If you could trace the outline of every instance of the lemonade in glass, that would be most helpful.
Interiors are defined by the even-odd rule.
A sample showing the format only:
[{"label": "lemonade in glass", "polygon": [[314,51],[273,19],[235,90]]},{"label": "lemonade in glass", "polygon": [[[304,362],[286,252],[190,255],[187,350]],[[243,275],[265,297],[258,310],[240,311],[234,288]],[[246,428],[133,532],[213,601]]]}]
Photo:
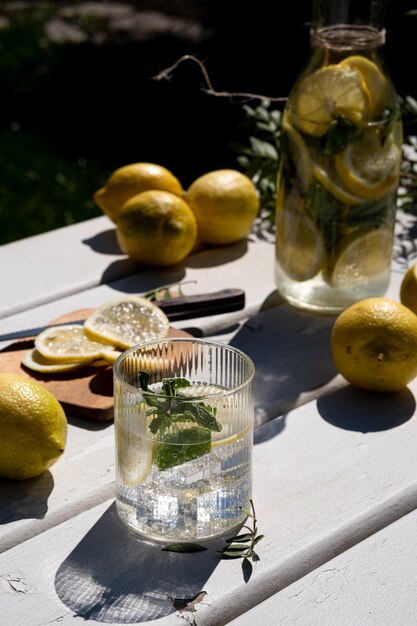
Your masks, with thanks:
[{"label": "lemonade in glass", "polygon": [[119,516],[132,529],[147,537],[157,540],[193,541],[219,535],[238,527],[243,521],[250,504],[252,485],[253,396],[252,387],[254,368],[252,361],[240,351],[224,344],[192,339],[167,339],[147,343],[131,349],[121,355],[114,365],[115,428],[116,442],[116,503]]}]

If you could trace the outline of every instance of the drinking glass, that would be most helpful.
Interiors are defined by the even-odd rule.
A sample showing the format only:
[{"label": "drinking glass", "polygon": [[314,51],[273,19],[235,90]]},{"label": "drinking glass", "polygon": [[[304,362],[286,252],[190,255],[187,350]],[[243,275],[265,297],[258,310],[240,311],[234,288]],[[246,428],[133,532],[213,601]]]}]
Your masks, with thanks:
[{"label": "drinking glass", "polygon": [[227,345],[193,338],[174,338],[149,342],[130,349],[120,355],[114,366],[115,432],[116,442],[116,503],[119,516],[128,526],[146,537],[158,540],[192,541],[222,534],[238,527],[245,518],[251,497],[252,481],[253,414],[253,381],[255,369],[251,359],[239,350]]}]

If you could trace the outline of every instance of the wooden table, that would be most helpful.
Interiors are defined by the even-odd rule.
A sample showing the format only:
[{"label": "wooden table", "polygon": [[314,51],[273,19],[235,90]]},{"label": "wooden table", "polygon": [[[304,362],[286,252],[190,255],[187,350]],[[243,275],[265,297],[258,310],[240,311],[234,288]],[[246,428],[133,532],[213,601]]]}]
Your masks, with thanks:
[{"label": "wooden table", "polygon": [[[303,625],[324,624],[331,626],[417,624],[416,577],[417,442],[416,381],[400,394],[380,396],[357,391],[337,375],[330,356],[329,339],[334,317],[308,314],[287,306],[276,293],[273,275],[274,248],[272,242],[252,236],[247,242],[221,249],[207,250],[188,258],[184,264],[167,270],[142,271],[117,250],[112,224],[103,217],[0,247],[0,333],[40,325],[72,310],[96,306],[119,293],[137,293],[177,280],[195,281],[184,287],[188,294],[239,286],[246,291],[246,309],[235,313],[178,322],[177,327],[197,330],[202,335],[228,342],[250,354],[257,368],[255,387],[256,423],[254,454],[254,499],[260,532],[266,536],[259,544],[260,561],[254,565],[250,580],[245,582],[239,561],[220,560],[215,550],[194,554],[173,554],[133,536],[119,523],[114,506],[114,451],[112,422],[97,424],[69,416],[69,438],[64,456],[43,476],[24,482],[0,481],[1,506],[0,511],[0,624],[7,626],[43,626],[49,624],[142,623],[166,626],[184,623],[167,596],[185,598],[204,590],[208,593],[194,614],[181,614],[201,626]],[[396,263],[387,295],[398,301],[403,268]]]}]

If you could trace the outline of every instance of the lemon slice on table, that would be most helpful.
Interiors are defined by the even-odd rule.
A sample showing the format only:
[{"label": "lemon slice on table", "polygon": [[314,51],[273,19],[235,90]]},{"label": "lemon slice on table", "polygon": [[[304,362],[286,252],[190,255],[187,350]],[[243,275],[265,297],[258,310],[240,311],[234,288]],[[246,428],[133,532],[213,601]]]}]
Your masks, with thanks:
[{"label": "lemon slice on table", "polygon": [[138,296],[121,296],[111,300],[96,308],[84,323],[84,329],[87,335],[93,340],[104,342],[123,349],[151,340],[164,338],[168,335],[169,327],[169,320],[163,311],[149,300]]},{"label": "lemon slice on table", "polygon": [[321,234],[310,217],[301,211],[285,208],[277,213],[276,228],[276,257],[282,268],[289,277],[296,281],[301,282],[309,279],[315,276],[323,265],[325,254],[323,239]]},{"label": "lemon slice on table", "polygon": [[115,348],[98,341],[94,341],[87,337],[82,326],[70,324],[54,327],[48,328],[39,334],[35,339],[35,348],[44,358],[61,363],[78,362],[84,364],[93,360],[102,358],[103,354]]},{"label": "lemon slice on table", "polygon": [[318,70],[304,78],[296,90],[293,105],[294,122],[299,130],[313,136],[319,137],[325,134],[333,121],[342,115],[356,125],[360,125],[367,119],[369,107],[369,92],[363,81],[360,73],[351,66],[329,65]]},{"label": "lemon slice on table", "polygon": [[388,81],[378,66],[372,61],[366,57],[359,55],[353,55],[346,58],[339,63],[339,66],[352,68],[358,71],[362,77],[363,82],[366,86],[369,96],[369,111],[371,115],[381,109],[386,99],[388,88]]},{"label": "lemon slice on table", "polygon": [[364,143],[349,143],[342,152],[336,155],[335,161],[336,169],[339,175],[348,191],[367,200],[377,200],[393,189],[398,183],[401,158],[400,150],[391,137],[386,140],[385,144],[381,146],[379,138],[376,134],[369,134]]},{"label": "lemon slice on table", "polygon": [[47,373],[49,374],[70,372],[78,369],[90,363],[88,362],[58,362],[45,358],[39,351],[34,348],[24,354],[21,361],[24,366],[34,371],[41,373]]},{"label": "lemon slice on table", "polygon": [[392,231],[388,228],[382,227],[374,230],[366,229],[353,232],[344,239],[339,245],[337,252],[337,256],[330,279],[331,284],[336,287],[348,287],[362,281],[367,280],[381,274],[388,269],[390,265],[392,246]]}]

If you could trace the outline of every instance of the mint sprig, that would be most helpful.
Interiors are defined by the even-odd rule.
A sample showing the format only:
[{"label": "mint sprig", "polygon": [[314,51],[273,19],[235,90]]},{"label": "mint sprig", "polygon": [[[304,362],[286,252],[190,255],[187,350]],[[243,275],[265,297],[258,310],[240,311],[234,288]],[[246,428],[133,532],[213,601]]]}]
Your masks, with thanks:
[{"label": "mint sprig", "polygon": [[[179,390],[192,385],[186,378],[164,378],[162,382],[161,393],[157,394],[149,386],[150,375],[146,372],[139,372],[138,381],[148,408],[146,412],[147,416],[152,416],[149,427],[152,434],[160,433],[162,439],[154,444],[154,459],[160,472],[207,454],[211,449],[211,431],[220,432],[223,426],[216,420],[216,408],[197,400],[198,397],[177,395]],[[173,424],[181,422],[190,422],[196,424],[195,427],[183,429],[173,433],[166,432]],[[174,446],[176,454],[171,454]]]}]

